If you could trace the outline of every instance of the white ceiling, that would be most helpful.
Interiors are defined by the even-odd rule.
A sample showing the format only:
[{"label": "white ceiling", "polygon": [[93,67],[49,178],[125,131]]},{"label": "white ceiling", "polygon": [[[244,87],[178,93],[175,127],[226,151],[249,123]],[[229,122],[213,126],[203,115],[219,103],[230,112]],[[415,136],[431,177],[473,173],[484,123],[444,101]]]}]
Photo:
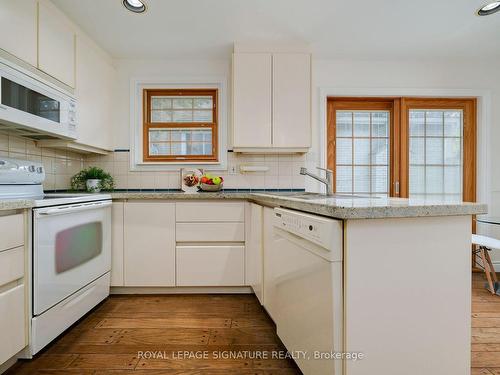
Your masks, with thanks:
[{"label": "white ceiling", "polygon": [[399,58],[417,58],[500,57],[500,12],[487,17],[477,17],[474,11],[488,0],[145,0],[149,10],[143,15],[130,13],[122,5],[122,0],[53,0],[53,2],[115,58],[142,58],[149,59],[172,58],[226,58],[231,54],[233,41],[248,42],[256,41],[309,43],[316,56],[322,58],[389,59]]}]

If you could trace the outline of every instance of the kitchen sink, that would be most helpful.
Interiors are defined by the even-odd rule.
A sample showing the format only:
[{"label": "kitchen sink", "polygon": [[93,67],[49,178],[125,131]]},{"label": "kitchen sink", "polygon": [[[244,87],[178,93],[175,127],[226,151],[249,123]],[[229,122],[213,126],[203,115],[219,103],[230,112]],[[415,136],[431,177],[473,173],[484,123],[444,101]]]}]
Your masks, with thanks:
[{"label": "kitchen sink", "polygon": [[330,195],[315,193],[299,192],[301,193],[292,193],[276,194],[298,199],[309,200],[328,199],[326,198],[335,199],[357,199],[376,198],[376,197],[348,194],[338,194]]}]

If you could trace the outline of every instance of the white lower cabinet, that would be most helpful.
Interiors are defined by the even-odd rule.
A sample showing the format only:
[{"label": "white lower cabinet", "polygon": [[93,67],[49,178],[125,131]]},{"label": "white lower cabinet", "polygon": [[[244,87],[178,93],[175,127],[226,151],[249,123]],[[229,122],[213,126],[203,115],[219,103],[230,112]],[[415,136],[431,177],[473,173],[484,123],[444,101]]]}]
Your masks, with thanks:
[{"label": "white lower cabinet", "polygon": [[19,285],[0,294],[0,330],[1,334],[0,345],[0,365],[15,355],[26,346],[26,325],[25,302],[25,289],[24,285]]},{"label": "white lower cabinet", "polygon": [[124,203],[124,286],[175,286],[175,203],[152,201],[132,201]]},{"label": "white lower cabinet", "polygon": [[113,202],[112,209],[112,255],[111,278],[111,286],[124,286],[124,202]]},{"label": "white lower cabinet", "polygon": [[275,246],[278,238],[274,235],[273,226],[274,210],[268,207],[264,207],[263,212],[263,281],[264,307],[273,320],[276,322],[278,308],[277,304],[276,275],[272,273],[272,269],[269,265],[281,262],[282,261],[276,251]]},{"label": "white lower cabinet", "polygon": [[245,245],[246,249],[245,256],[245,284],[251,286],[254,292],[261,304],[264,304],[263,295],[263,207],[254,203],[246,203],[246,210],[245,235]]},{"label": "white lower cabinet", "polygon": [[177,286],[243,286],[245,283],[244,277],[245,257],[245,246],[217,245],[201,245],[199,246],[177,246],[176,250],[177,268]]}]

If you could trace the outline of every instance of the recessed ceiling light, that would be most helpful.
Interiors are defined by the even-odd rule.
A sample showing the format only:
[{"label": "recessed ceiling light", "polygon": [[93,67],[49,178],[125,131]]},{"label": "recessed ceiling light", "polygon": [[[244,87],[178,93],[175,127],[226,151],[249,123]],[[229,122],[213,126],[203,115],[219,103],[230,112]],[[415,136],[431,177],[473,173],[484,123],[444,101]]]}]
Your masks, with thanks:
[{"label": "recessed ceiling light", "polygon": [[490,15],[499,11],[500,11],[500,1],[494,1],[481,7],[477,12],[478,15],[483,16]]},{"label": "recessed ceiling light", "polygon": [[130,11],[137,13],[143,13],[146,9],[146,5],[140,0],[123,0],[123,5]]}]

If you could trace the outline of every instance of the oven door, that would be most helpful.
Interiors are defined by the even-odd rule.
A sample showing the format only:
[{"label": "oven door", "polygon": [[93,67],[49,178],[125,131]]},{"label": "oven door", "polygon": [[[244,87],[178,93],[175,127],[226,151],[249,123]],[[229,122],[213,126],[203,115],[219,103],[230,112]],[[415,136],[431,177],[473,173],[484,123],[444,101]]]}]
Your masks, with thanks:
[{"label": "oven door", "polygon": [[110,271],[111,267],[111,201],[95,202],[53,207],[34,209],[33,258],[33,288],[34,307],[33,314],[37,316],[99,277]]}]

